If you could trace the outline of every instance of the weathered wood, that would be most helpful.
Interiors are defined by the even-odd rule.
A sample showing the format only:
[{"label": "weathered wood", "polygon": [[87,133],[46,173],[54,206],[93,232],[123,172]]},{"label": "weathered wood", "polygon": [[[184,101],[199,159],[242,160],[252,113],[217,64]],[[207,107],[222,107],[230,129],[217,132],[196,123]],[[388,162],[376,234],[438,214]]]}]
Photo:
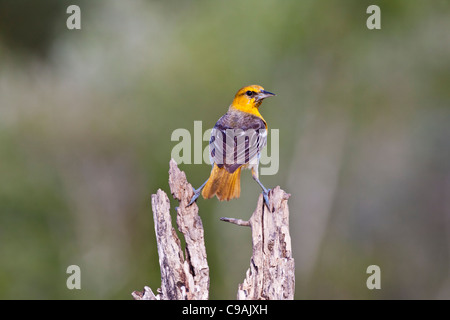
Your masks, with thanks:
[{"label": "weathered wood", "polygon": [[269,192],[270,209],[264,203],[262,194],[259,198],[256,209],[248,221],[243,221],[239,219],[221,218],[221,220],[242,226],[250,226],[252,231],[252,244],[253,254],[250,260],[250,267],[246,273],[246,277],[243,283],[239,285],[237,299],[242,300],[254,300],[258,299],[267,300],[278,300],[293,299],[295,290],[295,265],[292,255],[291,240],[289,230],[289,214],[288,201],[290,194],[285,193],[279,186]]},{"label": "weathered wood", "polygon": [[[201,218],[198,214],[197,203],[187,206],[193,194],[193,188],[187,181],[185,173],[179,170],[174,160],[170,160],[169,183],[171,192],[175,199],[179,200],[179,205],[176,209],[178,230],[183,234],[186,244],[185,253],[181,250],[180,241],[172,225],[169,200],[165,192],[158,190],[156,194],[152,195],[152,205],[161,274],[161,287],[155,295],[149,287],[145,287],[143,292],[135,291],[131,294],[135,300],[208,299],[209,295],[209,271],[204,240],[204,232]],[[294,260],[292,256],[291,241],[289,230],[289,216],[288,199],[290,195],[284,192],[279,186],[269,192],[270,209],[265,205],[261,194],[258,200],[256,209],[248,221],[232,218],[221,218],[221,220],[241,226],[251,226],[253,254],[250,260],[250,265],[243,283],[239,285],[237,299],[293,299],[295,283]]]},{"label": "weathered wood", "polygon": [[208,299],[209,293],[209,270],[204,239],[204,231],[202,221],[198,213],[198,207],[196,203],[188,206],[190,200],[194,194],[192,185],[187,181],[185,173],[179,169],[175,161],[172,158],[170,162],[169,179],[169,184],[171,192],[175,199],[179,200],[179,207],[176,208],[177,214],[177,222],[178,230],[183,234],[186,243],[185,252],[185,272],[190,284],[187,288],[189,289],[186,297],[190,300],[204,300]]},{"label": "weathered wood", "polygon": [[204,232],[201,219],[198,214],[198,208],[196,204],[186,207],[193,194],[192,186],[187,182],[185,173],[180,171],[174,160],[170,160],[169,184],[173,197],[179,200],[180,206],[176,208],[178,230],[183,234],[186,244],[184,256],[181,248],[180,241],[172,224],[170,212],[170,203],[166,193],[159,189],[156,194],[152,195],[152,206],[161,274],[161,286],[156,296],[147,286],[143,292],[136,291],[132,293],[134,298],[140,300],[154,299],[161,300],[207,300],[209,293],[209,271],[204,240]]}]

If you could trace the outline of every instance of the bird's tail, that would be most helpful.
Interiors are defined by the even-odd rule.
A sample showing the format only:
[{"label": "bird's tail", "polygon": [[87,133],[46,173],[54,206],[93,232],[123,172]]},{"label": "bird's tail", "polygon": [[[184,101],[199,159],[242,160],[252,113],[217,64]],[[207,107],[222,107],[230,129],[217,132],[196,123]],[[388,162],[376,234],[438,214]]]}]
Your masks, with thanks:
[{"label": "bird's tail", "polygon": [[202,192],[202,196],[206,199],[212,198],[215,194],[220,201],[226,200],[230,200],[234,198],[239,198],[240,194],[240,183],[241,167],[232,173],[229,173],[224,167],[220,168],[215,164],[212,170],[209,178]]}]

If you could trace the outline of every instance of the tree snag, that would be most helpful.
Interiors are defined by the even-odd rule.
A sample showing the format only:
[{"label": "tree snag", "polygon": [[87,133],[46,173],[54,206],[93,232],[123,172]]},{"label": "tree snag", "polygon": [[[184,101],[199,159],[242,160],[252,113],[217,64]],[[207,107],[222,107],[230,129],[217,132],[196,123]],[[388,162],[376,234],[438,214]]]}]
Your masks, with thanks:
[{"label": "tree snag", "polygon": [[[142,292],[135,291],[131,294],[135,300],[206,300],[209,296],[209,271],[204,240],[204,232],[201,218],[198,214],[198,207],[196,203],[187,206],[193,194],[193,188],[187,181],[185,173],[179,170],[173,158],[170,162],[169,177],[169,185],[173,197],[179,201],[179,205],[176,209],[178,230],[183,234],[186,243],[185,254],[181,248],[180,241],[172,224],[170,213],[170,202],[165,192],[160,189],[152,197],[152,205],[161,274],[161,286],[156,295],[147,285]],[[295,276],[294,261],[292,256],[291,241],[289,230],[289,216],[288,199],[290,195],[284,192],[279,186],[269,192],[270,209],[264,204],[263,195],[259,197],[256,209],[248,221],[232,218],[221,218],[221,220],[242,226],[250,226],[252,233],[253,254],[250,260],[250,265],[243,283],[239,285],[237,299],[294,299]]]},{"label": "tree snag", "polygon": [[289,210],[287,201],[290,196],[278,186],[269,192],[270,208],[265,205],[262,193],[259,197],[256,209],[248,221],[230,218],[221,218],[221,220],[241,226],[250,226],[252,231],[252,244],[253,254],[250,260],[250,267],[246,273],[246,277],[243,283],[239,285],[237,296],[237,300],[253,300],[257,299],[270,300],[278,300],[293,299],[295,290],[295,269],[294,260],[292,256],[291,241],[289,230]]}]

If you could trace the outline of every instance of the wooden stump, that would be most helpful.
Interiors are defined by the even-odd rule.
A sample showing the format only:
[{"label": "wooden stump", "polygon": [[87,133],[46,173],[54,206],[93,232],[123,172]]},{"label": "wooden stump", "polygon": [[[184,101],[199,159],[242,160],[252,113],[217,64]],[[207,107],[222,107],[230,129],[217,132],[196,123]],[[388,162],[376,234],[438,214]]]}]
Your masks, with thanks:
[{"label": "wooden stump", "polygon": [[259,198],[256,209],[249,220],[245,221],[228,218],[221,218],[221,220],[243,226],[250,226],[252,231],[252,242],[253,254],[250,260],[250,267],[246,273],[246,277],[243,283],[239,285],[237,299],[242,300],[253,300],[257,299],[272,300],[278,300],[293,299],[295,290],[295,269],[294,260],[292,256],[291,241],[289,230],[289,211],[287,201],[290,195],[285,193],[279,186],[269,192],[270,210],[264,203],[262,194]]},{"label": "wooden stump", "polygon": [[[161,287],[155,295],[149,287],[145,287],[143,292],[135,291],[131,294],[135,300],[204,300],[209,298],[209,271],[204,240],[204,232],[201,218],[198,214],[198,207],[196,203],[187,206],[193,194],[193,188],[187,181],[185,173],[179,170],[173,158],[170,162],[169,177],[169,184],[171,192],[175,199],[179,200],[179,205],[176,209],[178,230],[183,234],[186,244],[185,253],[183,254],[178,237],[172,225],[169,200],[165,192],[159,189],[156,194],[152,195],[152,204],[161,273]],[[279,186],[269,192],[270,209],[264,204],[262,194],[259,198],[256,209],[248,221],[232,218],[221,218],[221,220],[242,226],[251,226],[253,254],[250,260],[250,265],[243,283],[239,285],[237,299],[261,299],[270,300],[293,299],[295,287],[295,269],[291,246],[291,240],[289,232],[289,216],[288,199],[290,195],[284,192]]]}]

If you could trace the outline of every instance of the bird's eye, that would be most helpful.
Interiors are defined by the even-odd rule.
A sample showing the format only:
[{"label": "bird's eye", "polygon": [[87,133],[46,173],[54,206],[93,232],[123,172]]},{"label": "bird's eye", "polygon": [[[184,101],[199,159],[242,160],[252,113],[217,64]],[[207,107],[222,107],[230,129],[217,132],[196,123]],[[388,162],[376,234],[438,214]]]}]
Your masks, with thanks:
[{"label": "bird's eye", "polygon": [[246,95],[249,96],[249,97],[253,95],[253,92],[249,90],[249,91],[246,92]]}]

